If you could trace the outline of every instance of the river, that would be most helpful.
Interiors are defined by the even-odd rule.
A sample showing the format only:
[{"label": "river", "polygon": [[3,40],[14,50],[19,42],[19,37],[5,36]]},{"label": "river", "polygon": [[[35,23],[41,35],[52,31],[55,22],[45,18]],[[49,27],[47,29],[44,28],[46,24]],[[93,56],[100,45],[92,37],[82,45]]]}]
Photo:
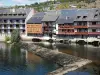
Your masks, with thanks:
[{"label": "river", "polygon": [[72,44],[67,44],[55,43],[51,43],[53,44],[46,42],[42,42],[44,43],[34,43],[43,47],[49,48],[55,50],[57,50],[61,52],[69,54],[75,56],[83,58],[92,60],[94,62],[92,63],[87,65],[73,72],[69,72],[67,75],[100,75],[100,46],[86,45]]},{"label": "river", "polygon": [[[44,60],[41,58],[28,51],[15,46],[15,47],[10,48],[9,45],[3,44],[5,43],[0,43],[0,75],[46,75],[47,73],[52,71],[58,68],[58,66],[53,63],[49,61]],[[70,44],[65,44],[55,43],[51,43],[53,44],[47,42],[43,42],[39,43],[34,43],[40,46],[48,48],[53,50],[57,50],[61,52],[69,54],[75,56],[83,58],[92,60],[94,62],[90,64],[88,64],[85,66],[81,68],[76,70],[77,71],[70,72],[67,74],[65,75],[100,75],[100,46],[96,47],[98,46],[86,45]]]},{"label": "river", "polygon": [[21,49],[15,46],[15,47],[10,48],[9,45],[3,44],[5,43],[0,43],[0,75],[43,75],[47,74],[47,73],[52,71],[56,69],[57,67],[55,64],[49,61],[44,60],[41,58],[37,56],[30,52],[29,52],[26,50]]}]

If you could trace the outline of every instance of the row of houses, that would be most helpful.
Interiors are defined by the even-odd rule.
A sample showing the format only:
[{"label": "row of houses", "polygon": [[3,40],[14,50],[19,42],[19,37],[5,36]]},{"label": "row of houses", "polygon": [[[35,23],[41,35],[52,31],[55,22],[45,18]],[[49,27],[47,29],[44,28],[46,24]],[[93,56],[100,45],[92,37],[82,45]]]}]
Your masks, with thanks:
[{"label": "row of houses", "polygon": [[30,8],[19,8],[17,9],[0,9],[0,37],[3,38],[5,38],[1,36],[6,35],[10,35],[13,30],[15,29],[19,29],[21,35],[23,35],[27,38],[29,37],[34,38],[32,37],[42,38],[46,38],[50,39],[57,38],[65,39],[82,38],[99,38],[100,36],[100,9],[96,8],[88,9],[68,9],[58,10],[54,10],[46,12],[36,12],[34,9]]},{"label": "row of houses", "polygon": [[26,32],[27,36],[40,37],[56,38],[66,39],[81,38],[99,38],[100,36],[100,9],[96,8],[91,8],[93,9],[66,9],[55,11],[41,12],[35,13],[32,17],[27,20],[26,25]]}]

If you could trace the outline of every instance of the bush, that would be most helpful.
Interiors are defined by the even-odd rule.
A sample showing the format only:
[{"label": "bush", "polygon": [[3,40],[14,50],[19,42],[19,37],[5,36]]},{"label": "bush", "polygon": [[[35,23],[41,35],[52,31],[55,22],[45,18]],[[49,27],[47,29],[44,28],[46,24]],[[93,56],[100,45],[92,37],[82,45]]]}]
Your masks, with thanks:
[{"label": "bush", "polygon": [[9,36],[5,36],[5,42],[10,41],[11,41],[11,38]]}]

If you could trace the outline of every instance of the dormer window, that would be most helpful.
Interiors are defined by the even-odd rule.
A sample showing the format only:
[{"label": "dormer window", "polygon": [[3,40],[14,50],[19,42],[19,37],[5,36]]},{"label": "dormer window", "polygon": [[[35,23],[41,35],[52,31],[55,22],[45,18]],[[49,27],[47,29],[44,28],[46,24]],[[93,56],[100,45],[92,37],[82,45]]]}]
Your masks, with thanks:
[{"label": "dormer window", "polygon": [[77,20],[78,19],[82,16],[77,16]]},{"label": "dormer window", "polygon": [[98,15],[99,14],[95,14],[94,17],[97,17]]},{"label": "dormer window", "polygon": [[83,16],[83,19],[87,18],[87,16]]},{"label": "dormer window", "polygon": [[12,16],[12,14],[9,14],[9,16]]}]

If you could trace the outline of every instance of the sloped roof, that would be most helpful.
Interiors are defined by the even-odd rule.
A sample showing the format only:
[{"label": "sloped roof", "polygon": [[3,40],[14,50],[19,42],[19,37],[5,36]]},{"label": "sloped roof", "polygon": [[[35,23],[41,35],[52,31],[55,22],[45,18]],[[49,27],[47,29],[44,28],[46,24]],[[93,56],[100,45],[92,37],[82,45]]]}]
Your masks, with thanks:
[{"label": "sloped roof", "polygon": [[41,22],[41,21],[43,18],[45,14],[44,12],[40,12],[38,13],[34,14],[36,15],[32,15],[34,16],[30,18],[27,22],[27,24],[35,24],[33,23],[40,24]]},{"label": "sloped roof", "polygon": [[48,11],[50,12],[46,12],[46,14],[45,14],[43,19],[41,20],[44,21],[56,21],[58,19],[59,15],[58,13],[57,15],[57,11]]},{"label": "sloped roof", "polygon": [[64,17],[59,17],[57,21],[58,24],[62,24],[69,23],[73,23],[74,21],[74,19],[66,16]]},{"label": "sloped roof", "polygon": [[29,19],[27,23],[28,24],[35,24],[33,23],[37,24],[40,24],[43,17],[33,17]]},{"label": "sloped roof", "polygon": [[[77,14],[76,15],[77,17],[76,18],[75,21],[98,21],[99,20],[100,22],[100,15],[97,15],[97,17],[95,17],[95,14],[100,13],[100,11],[97,12],[95,11],[99,9],[79,9],[78,11],[77,9]],[[80,17],[81,18],[77,18],[79,15]],[[86,18],[83,17],[86,16]]]},{"label": "sloped roof", "polygon": [[43,19],[41,20],[44,21],[56,21],[58,17],[58,15],[45,15]]}]

